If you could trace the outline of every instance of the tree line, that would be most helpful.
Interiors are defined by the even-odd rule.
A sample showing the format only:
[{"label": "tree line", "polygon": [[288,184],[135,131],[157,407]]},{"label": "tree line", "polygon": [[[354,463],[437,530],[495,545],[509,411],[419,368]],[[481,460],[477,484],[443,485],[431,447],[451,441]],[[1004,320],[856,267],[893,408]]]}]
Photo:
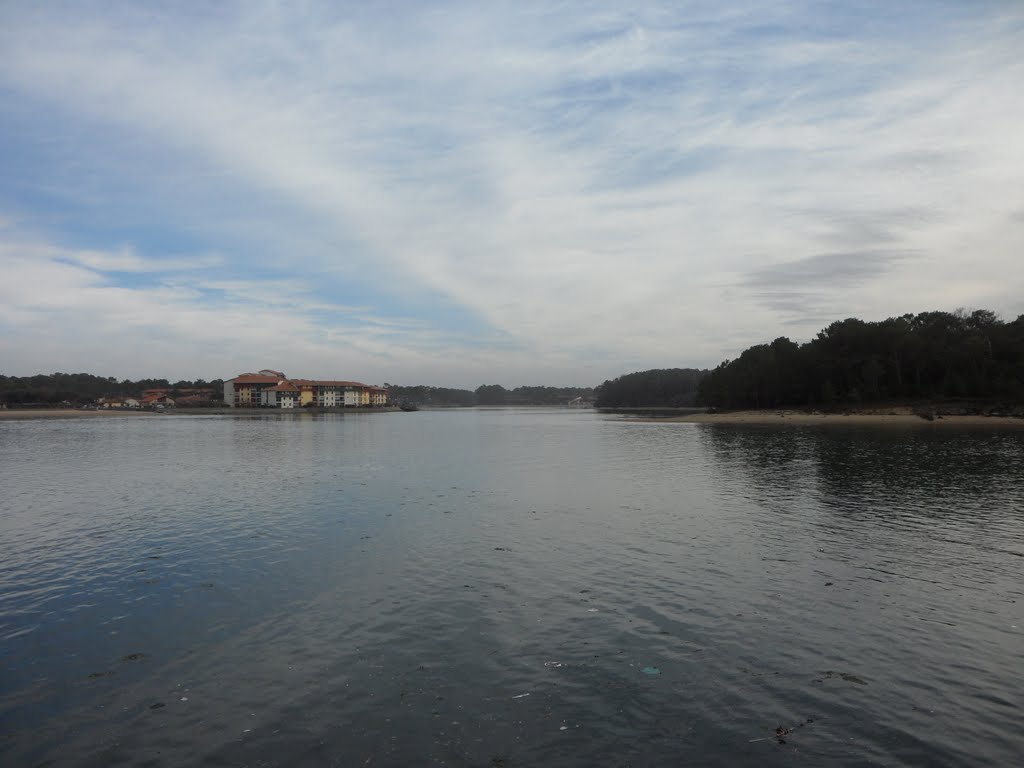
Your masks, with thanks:
[{"label": "tree line", "polygon": [[[148,378],[134,381],[83,373],[54,373],[22,377],[0,375],[0,403],[11,405],[58,405],[64,403],[75,405],[92,403],[101,398],[139,397],[147,389],[165,389],[173,398],[188,390],[213,389],[212,402],[220,403],[223,393],[223,379],[172,382],[166,379]],[[389,400],[396,404],[405,402],[434,407],[463,407],[481,405],[564,405],[574,398],[581,397],[588,400],[593,397],[593,388],[567,387],[523,386],[508,390],[500,385],[485,385],[473,390],[430,386],[385,384],[389,391]]]},{"label": "tree line", "polygon": [[565,405],[570,401],[579,397],[589,401],[593,399],[594,388],[583,387],[520,386],[509,390],[499,384],[481,385],[474,390],[458,389],[420,385],[413,386],[385,384],[389,391],[389,398],[392,403],[400,404],[404,402],[431,407],[512,406],[552,406]]},{"label": "tree line", "polygon": [[681,407],[693,406],[696,400],[699,384],[708,371],[688,368],[673,368],[669,369],[655,369],[631,373],[604,382],[596,388],[596,396],[595,407],[602,408]]},{"label": "tree line", "polygon": [[564,405],[577,398],[592,401],[595,389],[587,387],[520,386],[510,390],[498,384],[479,386],[475,392],[477,405],[541,406],[551,406]]},{"label": "tree line", "polygon": [[[854,318],[833,322],[803,345],[784,337],[751,347],[710,371],[687,368],[656,369],[627,374],[593,387],[520,386],[510,390],[498,384],[482,385],[475,390],[387,384],[391,403],[409,402],[429,406],[520,405],[564,405],[576,398],[595,401],[596,407],[685,407],[693,404],[730,409],[822,406],[930,399],[1003,399],[1024,402],[1024,315],[1005,323],[992,311],[980,309],[972,312],[925,312],[870,322]],[[167,389],[173,395],[186,389],[212,389],[214,400],[222,397],[222,379],[171,382],[166,379],[120,380],[83,373],[58,373],[25,377],[0,376],[0,402],[11,405],[30,404],[88,403],[102,397],[137,397],[146,389]]]},{"label": "tree line", "polygon": [[54,405],[67,402],[74,405],[91,403],[100,398],[139,397],[143,391],[154,389],[167,389],[172,397],[181,390],[197,389],[212,389],[214,398],[221,399],[223,391],[223,381],[219,379],[209,381],[198,379],[193,381],[181,380],[173,383],[166,379],[119,380],[114,377],[105,377],[84,373],[59,373],[19,377],[0,375],[0,402],[10,405]]},{"label": "tree line", "polygon": [[930,399],[991,399],[1024,400],[1024,315],[1005,323],[992,311],[982,309],[971,312],[925,312],[869,322],[854,318],[833,322],[808,342],[800,345],[784,337],[746,349],[737,359],[724,361],[701,380],[696,401],[702,405],[731,409],[830,405]]},{"label": "tree line", "polygon": [[472,406],[476,404],[475,394],[470,390],[422,385],[399,385],[385,383],[391,404],[407,403],[432,407],[457,407]]}]

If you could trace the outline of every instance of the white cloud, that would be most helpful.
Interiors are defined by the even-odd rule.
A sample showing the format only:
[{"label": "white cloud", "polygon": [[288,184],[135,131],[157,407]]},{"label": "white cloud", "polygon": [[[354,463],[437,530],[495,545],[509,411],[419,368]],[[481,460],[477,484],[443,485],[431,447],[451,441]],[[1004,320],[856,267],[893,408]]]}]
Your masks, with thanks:
[{"label": "white cloud", "polygon": [[[361,308],[318,302],[314,287],[296,278],[268,292],[266,284],[241,281],[204,281],[195,274],[167,277],[156,283],[129,287],[116,284],[110,275],[85,266],[59,246],[27,240],[0,241],[0,263],[4,264],[5,278],[0,284],[0,360],[19,360],[19,369],[8,374],[78,369],[122,377],[163,376],[171,378],[228,377],[241,371],[271,365],[301,375],[352,378],[381,382],[390,379],[405,381],[447,359],[452,376],[467,376],[494,369],[502,361],[498,353],[476,351],[473,340],[433,331],[414,321],[365,314]],[[94,263],[120,264],[118,255],[95,253]],[[526,365],[527,355],[513,352],[512,365]]]},{"label": "white cloud", "polygon": [[155,259],[142,257],[130,248],[124,248],[112,253],[94,250],[66,250],[59,252],[63,257],[70,261],[95,270],[106,272],[114,271],[136,273],[159,272],[170,272],[182,270],[202,269],[216,266],[222,263],[222,259],[214,254],[191,257],[176,257]]},{"label": "white cloud", "polygon": [[[364,364],[390,378],[388,364],[422,380],[470,384],[492,371],[511,385],[523,380],[595,381],[633,367],[714,363],[746,346],[785,333],[806,339],[827,317],[868,317],[968,304],[1021,313],[1024,276],[1017,267],[1024,224],[1017,170],[1024,162],[1020,11],[983,3],[969,19],[932,14],[883,37],[848,19],[816,34],[821,19],[800,3],[741,7],[648,3],[626,12],[611,4],[584,12],[545,5],[431,6],[384,19],[368,6],[338,14],[332,5],[248,4],[203,18],[181,18],[173,7],[150,16],[118,7],[80,19],[49,12],[0,11],[0,83],[25,98],[51,105],[126,150],[103,155],[112,190],[122,186],[219,255],[205,262],[139,256],[132,250],[80,248],[70,261],[96,270],[141,272],[218,267],[198,294],[152,293],[86,284],[117,299],[107,314],[124,324],[151,301],[184,313],[182,333],[207,322],[242,343],[248,336],[244,310],[258,308],[295,341],[275,351],[310,363],[344,340]],[[406,301],[421,307],[432,301],[480,320],[459,339],[425,308],[414,326],[373,305]],[[844,279],[798,268],[833,253],[849,253],[853,266]],[[373,299],[325,298],[324,292],[349,280],[372,287]],[[332,331],[318,328],[317,312],[347,317]],[[857,255],[881,250],[914,256],[880,261]],[[791,287],[761,284],[768,275],[790,275]],[[252,270],[276,272],[273,280],[252,278]],[[86,280],[76,272],[53,280]]]}]

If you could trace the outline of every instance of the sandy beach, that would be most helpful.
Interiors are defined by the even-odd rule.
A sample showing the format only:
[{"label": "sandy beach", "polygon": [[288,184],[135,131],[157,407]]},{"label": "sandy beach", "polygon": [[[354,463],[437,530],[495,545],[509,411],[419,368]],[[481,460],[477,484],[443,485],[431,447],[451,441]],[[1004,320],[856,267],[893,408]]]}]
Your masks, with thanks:
[{"label": "sandy beach", "polygon": [[704,413],[662,418],[630,419],[650,423],[688,423],[736,425],[848,426],[880,426],[938,428],[961,427],[1024,428],[1024,419],[1005,416],[961,415],[936,415],[933,420],[928,420],[906,410],[889,412],[856,412],[845,414],[808,412],[787,410],[741,411],[718,413]]}]

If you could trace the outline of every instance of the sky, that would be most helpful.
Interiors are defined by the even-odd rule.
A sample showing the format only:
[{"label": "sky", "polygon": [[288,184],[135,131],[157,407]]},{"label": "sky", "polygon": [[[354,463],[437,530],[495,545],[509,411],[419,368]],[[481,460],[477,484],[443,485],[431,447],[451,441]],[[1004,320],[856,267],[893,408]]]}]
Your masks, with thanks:
[{"label": "sky", "polygon": [[1024,311],[1024,4],[1008,0],[865,2],[528,2],[66,2],[0,2],[0,374],[87,372],[124,378],[213,379],[270,367],[292,376],[476,388],[481,383],[591,386],[627,372],[655,367],[709,367],[780,335],[803,342],[837,318],[876,320],[909,312],[988,308],[1011,320]]}]

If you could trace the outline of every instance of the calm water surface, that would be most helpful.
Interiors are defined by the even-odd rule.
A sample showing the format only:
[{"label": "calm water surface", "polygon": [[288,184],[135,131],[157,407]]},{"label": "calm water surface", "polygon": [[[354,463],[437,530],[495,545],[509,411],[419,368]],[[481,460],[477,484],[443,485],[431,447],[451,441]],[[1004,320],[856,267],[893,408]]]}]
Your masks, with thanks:
[{"label": "calm water surface", "polygon": [[758,765],[1013,766],[1024,762],[1024,432],[630,424],[583,412],[512,410],[250,417],[162,417],[0,422],[0,764],[7,766],[596,766]]}]

